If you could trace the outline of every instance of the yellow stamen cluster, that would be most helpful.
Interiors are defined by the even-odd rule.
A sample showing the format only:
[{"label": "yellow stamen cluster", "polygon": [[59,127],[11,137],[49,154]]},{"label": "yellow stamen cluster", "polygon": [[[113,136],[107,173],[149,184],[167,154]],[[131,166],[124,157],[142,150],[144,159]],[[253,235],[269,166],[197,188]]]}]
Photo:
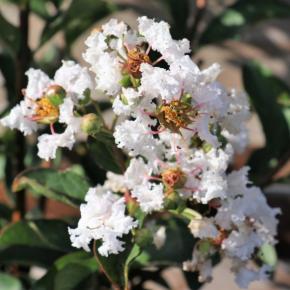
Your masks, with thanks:
[{"label": "yellow stamen cluster", "polygon": [[37,106],[35,111],[35,115],[33,116],[34,120],[40,123],[47,124],[53,123],[58,119],[59,115],[59,110],[58,106],[53,105],[49,99],[50,98],[44,97],[43,97],[35,102]]},{"label": "yellow stamen cluster", "polygon": [[186,128],[193,120],[197,115],[197,110],[193,108],[192,107],[192,106],[179,100],[174,100],[176,101],[171,101],[170,103],[161,105],[157,114],[157,117],[160,123],[166,128],[167,128],[176,133],[180,133],[180,128]]},{"label": "yellow stamen cluster", "polygon": [[128,59],[127,60],[124,64],[123,69],[124,72],[127,73],[131,74],[133,77],[138,78],[139,78],[141,74],[140,69],[141,64],[143,63],[147,63],[151,64],[151,61],[148,55],[141,51],[140,50],[139,48],[134,48],[130,50],[128,50],[127,55]]}]

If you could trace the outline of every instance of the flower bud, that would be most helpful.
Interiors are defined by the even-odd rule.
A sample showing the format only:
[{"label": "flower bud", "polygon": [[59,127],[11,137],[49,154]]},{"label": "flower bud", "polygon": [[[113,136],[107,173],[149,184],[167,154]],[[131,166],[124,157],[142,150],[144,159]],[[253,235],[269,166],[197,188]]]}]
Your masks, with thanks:
[{"label": "flower bud", "polygon": [[263,244],[259,250],[258,255],[258,257],[263,263],[273,267],[276,265],[277,261],[277,254],[274,246],[273,246],[269,244],[265,243],[266,244]]},{"label": "flower bud", "polygon": [[103,126],[102,122],[99,117],[95,114],[94,113],[91,113],[87,114],[82,117],[81,126],[81,130],[89,135],[91,135],[93,136],[100,132]]},{"label": "flower bud", "polygon": [[57,106],[58,106],[63,103],[63,101],[66,95],[66,92],[63,87],[62,87],[58,85],[51,85],[47,90],[45,94],[45,97],[50,101],[52,105]]}]

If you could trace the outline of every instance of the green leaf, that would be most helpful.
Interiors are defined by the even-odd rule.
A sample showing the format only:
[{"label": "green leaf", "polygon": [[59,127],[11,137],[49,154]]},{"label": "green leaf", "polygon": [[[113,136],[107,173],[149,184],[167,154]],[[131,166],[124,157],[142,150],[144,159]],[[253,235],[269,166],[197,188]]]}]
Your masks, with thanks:
[{"label": "green leaf", "polygon": [[[166,227],[166,240],[164,246],[160,249],[156,249],[155,245],[150,245],[149,247],[145,248],[141,255],[136,259],[136,262],[141,264],[152,263],[155,265],[170,265],[178,263],[181,263],[186,260],[191,259],[192,253],[194,246],[194,239],[187,226],[188,222],[182,219],[176,218],[171,216],[169,217],[165,217],[157,221],[157,225],[164,226]],[[175,254],[178,253],[178,255]]]},{"label": "green leaf", "polygon": [[31,266],[36,265],[47,268],[51,266],[56,259],[63,255],[62,251],[34,247],[26,246],[19,246],[9,246],[8,248],[0,250],[0,258],[1,264],[6,264]]},{"label": "green leaf", "polygon": [[21,284],[19,280],[16,278],[10,275],[4,273],[0,273],[0,289],[7,290],[21,290],[23,289]]},{"label": "green leaf", "polygon": [[32,290],[64,290],[83,289],[87,289],[79,287],[82,282],[92,276],[99,268],[97,263],[94,257],[90,254],[83,251],[79,251],[77,252],[68,254],[58,259],[43,278],[42,278],[33,285]]},{"label": "green leaf", "polygon": [[20,34],[18,28],[8,22],[0,12],[0,43],[8,48],[11,53],[12,51],[15,55],[16,54],[19,48],[20,38]]},{"label": "green leaf", "polygon": [[121,152],[116,146],[112,135],[104,134],[101,133],[96,136],[95,135],[95,139],[91,140],[88,145],[91,157],[100,168],[117,173],[121,173],[121,169],[119,163],[118,157],[122,158],[122,156],[120,156]]},{"label": "green leaf", "polygon": [[59,220],[43,220],[39,220],[23,221],[16,222],[8,226],[1,232],[0,239],[0,250],[7,248],[11,246],[26,246],[42,248],[57,250],[65,252],[71,251],[72,249],[67,230],[68,225],[64,222]]},{"label": "green leaf", "polygon": [[6,205],[2,203],[0,203],[0,218],[4,218],[6,220],[10,220],[12,215],[12,209]]},{"label": "green leaf", "polygon": [[[7,52],[3,51],[0,55],[0,69],[5,80],[4,84],[8,94],[8,98],[10,102],[10,105],[13,105],[15,103],[16,95],[15,84],[16,80],[15,69],[15,65],[13,57]],[[1,27],[0,29],[0,35],[1,33]]]},{"label": "green leaf", "polygon": [[98,261],[104,272],[109,279],[112,284],[114,284],[122,289],[128,289],[129,267],[133,262],[139,255],[141,251],[140,247],[136,244],[132,244],[131,237],[127,235],[126,242],[124,251],[117,255],[110,255],[107,257],[101,256],[97,251],[98,246],[99,248],[100,242],[95,240],[94,246],[94,250],[95,256],[98,260]]},{"label": "green leaf", "polygon": [[255,152],[250,159],[249,164],[251,166],[254,179],[258,182],[261,182],[282,156],[289,150],[290,138],[290,132],[288,124],[281,107],[278,102],[279,96],[287,94],[289,96],[290,90],[283,82],[272,75],[270,71],[257,64],[252,63],[244,66],[243,71],[243,79],[245,88],[251,99],[253,105],[262,123],[263,129],[266,139],[266,146],[263,148]]},{"label": "green leaf", "polygon": [[191,9],[191,2],[195,2],[194,1],[186,0],[179,0],[178,2],[178,6],[175,0],[163,0],[161,1],[169,11],[172,20],[171,23],[171,32],[173,36],[173,38],[178,39],[180,39],[189,36],[187,35],[188,25],[188,19],[190,15]]},{"label": "green leaf", "polygon": [[109,5],[106,1],[98,0],[75,0],[71,1],[71,5],[64,11],[62,11],[57,15],[49,20],[43,30],[41,38],[40,45],[44,44],[48,40],[58,32],[61,30],[65,32],[64,33],[67,45],[70,46],[80,35],[97,21],[111,13],[114,9],[113,5]]},{"label": "green leaf", "polygon": [[51,1],[47,0],[30,0],[29,2],[30,6],[30,10],[34,13],[40,17],[45,20],[49,19],[50,15],[48,11],[47,6]]},{"label": "green leaf", "polygon": [[240,37],[242,30],[264,20],[276,18],[286,18],[290,16],[290,6],[285,3],[282,3],[282,1],[268,0],[253,0],[249,1],[245,0],[239,0],[234,4],[223,11],[222,13],[212,20],[206,29],[201,36],[200,43],[202,45],[221,41],[227,39],[237,39]]},{"label": "green leaf", "polygon": [[85,177],[74,172],[69,170],[63,172],[59,172],[53,169],[47,169],[41,168],[39,169],[33,169],[27,170],[22,173],[16,177],[13,183],[13,191],[16,192],[26,189],[30,190],[33,194],[43,196],[63,202],[72,206],[79,206],[79,204],[83,202],[85,196],[89,188],[89,184]]},{"label": "green leaf", "polygon": [[124,269],[124,281],[125,289],[129,289],[128,285],[129,283],[129,274],[130,266],[134,261],[141,253],[141,248],[136,244],[134,244],[125,262]]}]

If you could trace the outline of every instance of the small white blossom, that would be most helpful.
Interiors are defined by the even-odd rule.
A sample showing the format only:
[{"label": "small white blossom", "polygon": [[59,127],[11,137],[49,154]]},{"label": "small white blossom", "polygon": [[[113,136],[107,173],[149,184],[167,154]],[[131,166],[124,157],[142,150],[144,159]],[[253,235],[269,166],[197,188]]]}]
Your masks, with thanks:
[{"label": "small white blossom", "polygon": [[98,250],[102,256],[107,256],[110,254],[117,254],[124,250],[123,244],[125,243],[120,240],[124,235],[128,234],[131,229],[137,226],[137,222],[130,217],[125,215],[125,206],[124,199],[119,197],[111,192],[100,187],[92,188],[88,191],[85,199],[86,203],[82,204],[80,209],[81,211],[81,218],[76,229],[69,229],[72,243],[74,247],[83,248],[87,251],[89,251],[89,243],[93,240],[100,240],[102,243]]}]

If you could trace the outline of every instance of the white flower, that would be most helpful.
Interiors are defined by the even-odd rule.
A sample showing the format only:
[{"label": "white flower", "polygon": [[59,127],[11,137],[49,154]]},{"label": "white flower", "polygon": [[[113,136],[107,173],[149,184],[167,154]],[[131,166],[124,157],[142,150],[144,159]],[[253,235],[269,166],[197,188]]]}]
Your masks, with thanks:
[{"label": "white flower", "polygon": [[168,23],[162,21],[158,23],[153,20],[144,16],[138,18],[138,26],[140,34],[143,35],[146,40],[152,48],[154,50],[160,52],[166,61],[171,62],[181,57],[185,54],[190,52],[189,41],[185,39],[178,41],[173,40],[170,33]]},{"label": "white flower", "polygon": [[163,192],[163,185],[161,184],[156,184],[148,182],[140,185],[135,186],[131,192],[132,192],[132,197],[135,197],[140,205],[141,209],[145,212],[149,213],[156,210],[160,210],[163,206],[163,201],[164,197]]},{"label": "white flower", "polygon": [[36,100],[42,97],[45,92],[45,91],[53,82],[45,73],[38,69],[36,69],[30,68],[25,74],[28,78],[28,82],[27,86],[25,90],[25,97],[35,100]]},{"label": "white flower", "polygon": [[102,53],[98,58],[93,65],[91,69],[95,73],[96,79],[96,89],[100,90],[110,95],[116,95],[120,90],[121,86],[120,81],[122,77],[120,67],[119,59],[112,54],[108,53]]},{"label": "white flower", "polygon": [[89,243],[93,240],[100,240],[102,243],[98,250],[102,256],[107,256],[111,254],[117,254],[124,250],[123,244],[125,243],[119,240],[124,235],[129,233],[131,229],[137,226],[137,222],[130,217],[125,215],[125,206],[124,199],[119,197],[111,192],[100,187],[92,188],[88,191],[85,199],[86,203],[82,204],[80,209],[81,211],[81,217],[79,221],[77,229],[69,229],[69,233],[71,237],[72,245],[78,248],[83,248],[87,251],[89,251]]},{"label": "white flower", "polygon": [[84,93],[87,89],[92,90],[93,88],[93,83],[87,69],[72,61],[63,61],[61,66],[56,72],[54,78],[54,82],[58,85],[62,86],[66,91],[67,93],[71,95],[70,97],[82,100],[85,96],[84,97]]},{"label": "white flower", "polygon": [[182,88],[180,82],[173,77],[170,72],[158,67],[154,67],[148,64],[144,63],[141,66],[142,77],[141,78],[141,86],[140,88],[141,92],[152,98],[157,98],[161,97],[163,100],[170,101],[174,99],[174,98],[178,98],[180,92]]},{"label": "white flower", "polygon": [[202,219],[192,219],[188,227],[189,227],[190,230],[194,237],[202,239],[206,238],[210,238],[214,239],[218,237],[219,233],[218,229],[217,228],[214,224],[214,220],[211,218],[204,218]]},{"label": "white flower", "polygon": [[133,121],[127,120],[122,123],[115,128],[114,136],[118,147],[124,149],[128,151],[130,156],[134,156],[141,155],[146,158],[149,162],[153,162],[154,160],[158,159],[160,153],[161,147],[160,149],[160,144],[157,139],[153,138],[153,134],[150,134],[150,129],[149,125],[144,118],[142,119],[139,118]]},{"label": "white flower", "polygon": [[1,123],[2,125],[10,128],[11,129],[17,129],[21,131],[25,136],[31,134],[36,131],[38,127],[36,123],[28,118],[24,113],[23,115],[23,106],[26,106],[25,105],[23,100],[19,105],[17,105],[10,111],[9,115],[1,119]]},{"label": "white flower", "polygon": [[238,285],[239,287],[243,289],[247,289],[249,284],[252,282],[257,281],[264,280],[268,279],[269,275],[269,274],[272,270],[271,266],[263,265],[260,269],[256,270],[252,269],[249,269],[245,267],[240,268],[237,272],[236,275],[235,281]]},{"label": "white flower", "polygon": [[223,241],[221,246],[224,251],[225,251],[227,256],[239,258],[240,260],[245,261],[249,260],[254,252],[254,250],[261,246],[263,243],[261,238],[257,233],[253,232],[250,228],[246,227],[240,227],[239,230],[233,230],[228,237],[224,240]]},{"label": "white flower", "polygon": [[63,103],[59,106],[59,113],[60,111],[59,118],[59,122],[62,123],[66,124],[70,129],[71,131],[76,133],[79,132],[80,132],[80,128],[81,118],[79,117],[75,117],[74,114],[74,107],[75,105],[71,98],[65,98]]},{"label": "white flower", "polygon": [[105,36],[110,36],[112,35],[118,38],[122,37],[127,31],[127,25],[123,22],[118,22],[118,20],[116,19],[110,19],[106,24],[102,25],[102,31]]},{"label": "white flower", "polygon": [[38,155],[39,157],[48,161],[49,159],[53,159],[57,156],[56,155],[57,148],[63,148],[65,147],[71,150],[75,142],[75,138],[73,133],[68,127],[63,133],[59,134],[55,133],[56,134],[44,134],[38,137],[38,145],[37,143],[38,150]]},{"label": "white flower", "polygon": [[124,175],[125,183],[129,189],[135,188],[133,187],[145,183],[147,183],[148,179],[152,172],[152,169],[146,164],[145,163],[142,158],[135,158],[131,159],[130,164],[126,170],[125,174]]},{"label": "white flower", "polygon": [[120,174],[116,174],[112,172],[108,171],[106,175],[107,178],[105,182],[103,187],[114,192],[125,192],[126,190],[126,185],[124,180],[124,176]]}]

